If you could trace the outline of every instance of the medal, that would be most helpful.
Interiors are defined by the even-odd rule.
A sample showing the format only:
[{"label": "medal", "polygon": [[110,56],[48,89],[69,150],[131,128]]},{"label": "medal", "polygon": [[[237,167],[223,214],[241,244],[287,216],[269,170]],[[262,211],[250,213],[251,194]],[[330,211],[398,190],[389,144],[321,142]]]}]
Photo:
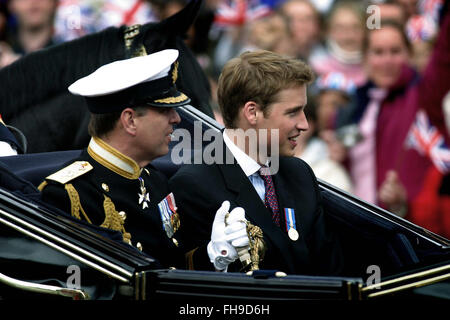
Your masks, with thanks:
[{"label": "medal", "polygon": [[178,214],[176,211],[177,207],[176,206],[174,197],[172,193],[171,193],[163,199],[158,205],[158,209],[159,209],[163,227],[168,237],[171,239],[180,226],[180,219]]},{"label": "medal", "polygon": [[149,193],[147,192],[144,184],[144,180],[140,177],[139,176],[140,186],[140,194],[138,194],[139,199],[138,202],[140,206],[142,203],[142,209],[145,209],[149,207],[149,203],[150,201],[149,197]]},{"label": "medal", "polygon": [[289,238],[293,241],[297,241],[299,237],[299,233],[294,228],[290,228],[288,232],[288,234]]},{"label": "medal", "polygon": [[102,183],[102,188],[105,192],[109,192],[109,187],[106,183]]},{"label": "medal", "polygon": [[173,236],[174,232],[172,226],[169,221],[165,221],[163,222],[164,228],[168,237],[171,238]]},{"label": "medal", "polygon": [[299,238],[299,233],[297,230],[295,218],[295,214],[294,209],[290,208],[285,208],[285,213],[286,229],[288,230],[288,234],[289,238],[293,241],[297,241]]},{"label": "medal", "polygon": [[175,212],[171,217],[171,221],[174,233],[179,229],[180,225],[180,221],[179,216],[177,212]]}]

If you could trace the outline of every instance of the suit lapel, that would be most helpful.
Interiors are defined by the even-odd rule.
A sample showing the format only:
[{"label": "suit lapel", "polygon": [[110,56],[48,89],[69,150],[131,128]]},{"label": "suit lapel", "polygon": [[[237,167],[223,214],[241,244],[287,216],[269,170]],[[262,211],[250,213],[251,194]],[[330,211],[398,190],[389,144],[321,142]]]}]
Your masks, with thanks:
[{"label": "suit lapel", "polygon": [[[222,173],[227,189],[237,195],[235,199],[237,205],[245,209],[247,219],[262,229],[265,236],[286,261],[286,265],[293,267],[295,266],[294,257],[292,256],[290,240],[280,227],[276,226],[272,221],[271,213],[264,205],[250,181],[238,164],[235,162],[231,164],[218,165]],[[282,200],[286,205],[291,203],[288,196],[283,195]],[[226,147],[225,152],[231,153]],[[280,187],[283,186],[281,182]]]},{"label": "suit lapel", "polygon": [[[285,222],[285,208],[290,208],[294,209],[296,216],[298,215],[296,208],[296,204],[294,196],[290,191],[290,189],[287,183],[283,177],[279,174],[273,176],[273,179],[278,200],[279,204],[280,214],[283,218],[281,220]],[[284,230],[287,231],[285,223],[280,227]]]},{"label": "suit lapel", "polygon": [[[264,204],[259,197],[256,191],[250,181],[236,161],[232,164],[219,165],[219,168],[222,172],[225,183],[228,190],[236,194],[235,202],[239,205],[246,209],[246,214],[248,218],[263,229],[268,228],[276,227],[272,222],[271,214],[266,208]],[[234,159],[231,154],[231,153],[227,147],[225,151]]]},{"label": "suit lapel", "polygon": [[[273,177],[273,178],[279,202],[280,214],[284,215],[284,208],[290,208],[294,209],[297,231],[301,234],[303,230],[301,226],[305,224],[303,215],[302,208],[305,205],[301,203],[299,195],[294,192],[299,192],[299,186],[297,182],[294,186],[292,181],[289,181],[289,170],[295,170],[295,168],[289,168],[289,163],[280,158],[280,172]],[[281,165],[283,170],[281,172]],[[284,228],[287,226],[283,226]]]},{"label": "suit lapel", "polygon": [[[306,246],[305,240],[302,233],[302,220],[301,203],[298,203],[297,199],[292,191],[294,189],[298,186],[291,185],[287,180],[284,174],[280,172],[273,177],[273,178],[279,202],[280,214],[285,215],[285,208],[290,208],[294,209],[296,225],[296,228],[300,235],[300,238],[296,241],[291,240],[286,233],[283,234],[285,239],[293,249],[291,252],[295,257],[294,258],[297,263],[305,263],[308,256],[308,250]],[[282,225],[283,230],[286,230],[286,225]],[[288,169],[285,164],[283,167],[284,170]],[[282,159],[280,159],[280,168],[282,165]]]}]

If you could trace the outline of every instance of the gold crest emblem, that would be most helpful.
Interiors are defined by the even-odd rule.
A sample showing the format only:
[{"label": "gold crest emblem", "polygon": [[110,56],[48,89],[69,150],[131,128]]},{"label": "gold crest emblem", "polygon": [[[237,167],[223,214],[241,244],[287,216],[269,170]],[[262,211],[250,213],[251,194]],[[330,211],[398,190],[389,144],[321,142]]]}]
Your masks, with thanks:
[{"label": "gold crest emblem", "polygon": [[172,78],[174,85],[178,77],[178,62],[177,60],[174,64],[174,67],[172,73]]}]

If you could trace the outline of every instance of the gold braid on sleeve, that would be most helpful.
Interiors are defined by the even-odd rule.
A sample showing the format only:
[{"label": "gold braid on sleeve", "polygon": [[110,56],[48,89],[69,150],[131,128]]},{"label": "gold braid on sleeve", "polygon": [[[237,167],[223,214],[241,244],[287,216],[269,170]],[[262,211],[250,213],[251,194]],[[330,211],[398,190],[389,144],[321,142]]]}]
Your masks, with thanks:
[{"label": "gold braid on sleeve", "polygon": [[110,198],[104,195],[104,200],[103,204],[105,215],[104,222],[99,226],[121,232],[123,237],[123,241],[131,245],[131,234],[125,231],[124,224],[124,219],[119,213],[116,209],[114,204]]},{"label": "gold braid on sleeve", "polygon": [[78,193],[74,186],[71,184],[65,184],[65,189],[69,197],[71,204],[71,215],[76,218],[80,220],[81,220],[80,212],[81,212],[84,218],[88,223],[92,224],[92,223],[85,212],[81,205],[80,198]]},{"label": "gold braid on sleeve", "polygon": [[44,180],[38,187],[38,189],[41,193],[42,192],[44,188],[48,185],[48,182]]}]

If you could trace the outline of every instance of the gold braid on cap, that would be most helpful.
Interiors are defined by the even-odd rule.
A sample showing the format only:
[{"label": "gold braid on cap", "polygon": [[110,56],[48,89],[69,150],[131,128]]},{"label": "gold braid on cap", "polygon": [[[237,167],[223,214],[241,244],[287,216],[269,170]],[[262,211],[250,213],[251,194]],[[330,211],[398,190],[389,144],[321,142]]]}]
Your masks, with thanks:
[{"label": "gold braid on cap", "polygon": [[[159,99],[153,101],[157,103],[172,104],[183,102],[187,100],[188,98],[185,94],[180,92],[180,95],[176,97],[168,97],[160,99]],[[173,84],[175,84],[178,78],[178,72],[179,62],[177,61],[173,63],[172,74],[172,78]]]},{"label": "gold braid on cap", "polygon": [[103,223],[99,226],[106,228],[117,231],[121,232],[123,237],[123,241],[131,245],[131,234],[125,231],[124,224],[124,218],[121,217],[119,213],[115,208],[115,206],[111,199],[104,194],[104,201],[103,205],[105,214],[105,218]]},{"label": "gold braid on cap", "polygon": [[178,66],[179,64],[177,60],[174,64],[174,67],[172,73],[172,78],[174,85],[178,77]]},{"label": "gold braid on cap", "polygon": [[181,94],[181,95],[177,97],[169,97],[161,99],[154,100],[154,102],[161,103],[169,103],[167,104],[173,103],[177,103],[182,102],[188,99],[186,95],[182,93]]}]

